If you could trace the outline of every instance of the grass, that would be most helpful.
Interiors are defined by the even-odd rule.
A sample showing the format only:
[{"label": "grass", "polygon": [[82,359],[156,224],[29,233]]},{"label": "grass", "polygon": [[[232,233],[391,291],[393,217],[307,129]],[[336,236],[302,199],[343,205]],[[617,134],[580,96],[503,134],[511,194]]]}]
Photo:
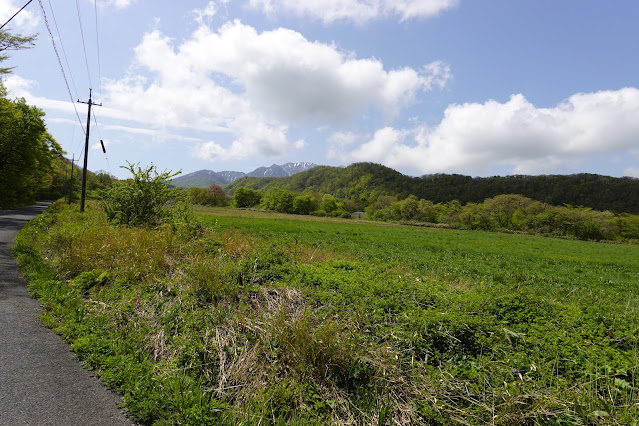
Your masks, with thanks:
[{"label": "grass", "polygon": [[19,235],[15,250],[33,291],[45,306],[44,322],[66,338],[85,364],[123,395],[130,417],[146,424],[637,424],[639,393],[638,308],[639,246],[552,239],[535,236],[381,225],[362,222],[216,208],[198,210],[205,231],[197,235],[178,234],[168,229],[113,228],[106,225],[104,214],[92,206],[83,216],[59,204],[30,223]]}]

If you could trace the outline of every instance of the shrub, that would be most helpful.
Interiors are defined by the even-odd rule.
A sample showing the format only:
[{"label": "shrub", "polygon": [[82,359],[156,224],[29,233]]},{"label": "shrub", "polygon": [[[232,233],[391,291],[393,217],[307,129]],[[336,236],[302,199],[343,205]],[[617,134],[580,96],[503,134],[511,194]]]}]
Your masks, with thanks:
[{"label": "shrub", "polygon": [[317,209],[317,202],[314,196],[308,193],[297,196],[293,200],[293,213],[307,215],[309,214]]},{"label": "shrub", "polygon": [[205,190],[206,205],[215,206],[228,206],[227,195],[224,189],[220,185],[213,183]]},{"label": "shrub", "polygon": [[245,208],[254,207],[260,204],[262,194],[259,192],[250,188],[240,187],[235,190],[234,196],[234,203],[236,207],[241,208]]},{"label": "shrub", "polygon": [[271,188],[266,193],[262,199],[261,203],[261,207],[268,210],[272,210],[283,213],[293,213],[294,199],[295,197],[293,193],[289,191],[277,188]]},{"label": "shrub", "polygon": [[128,166],[121,166],[133,174],[133,178],[122,182],[118,182],[104,191],[102,199],[103,207],[110,223],[129,226],[139,226],[144,225],[152,227],[158,226],[166,223],[175,225],[188,215],[188,210],[184,206],[186,202],[186,192],[169,188],[169,179],[180,173],[163,172],[158,174],[155,165],[143,168],[136,164],[128,163]]}]

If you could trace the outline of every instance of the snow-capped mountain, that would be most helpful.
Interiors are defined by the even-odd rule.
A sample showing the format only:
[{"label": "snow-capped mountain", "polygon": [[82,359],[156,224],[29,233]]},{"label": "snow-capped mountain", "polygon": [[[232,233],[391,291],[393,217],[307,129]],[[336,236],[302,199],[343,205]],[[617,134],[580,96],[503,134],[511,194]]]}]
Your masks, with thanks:
[{"label": "snow-capped mountain", "polygon": [[206,188],[211,184],[226,185],[242,177],[248,176],[253,177],[284,177],[293,175],[313,168],[318,165],[308,162],[300,162],[294,163],[290,162],[282,165],[278,165],[274,164],[269,167],[261,167],[249,173],[233,171],[227,171],[217,172],[210,170],[202,170],[177,177],[173,179],[171,185],[176,186],[187,187],[194,186]]}]

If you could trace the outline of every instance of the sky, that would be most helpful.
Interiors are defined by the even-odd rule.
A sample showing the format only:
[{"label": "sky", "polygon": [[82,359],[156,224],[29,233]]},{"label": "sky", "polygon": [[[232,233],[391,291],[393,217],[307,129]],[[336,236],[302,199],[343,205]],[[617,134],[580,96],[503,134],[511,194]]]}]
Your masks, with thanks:
[{"label": "sky", "polygon": [[[16,67],[3,81],[12,98],[21,97],[45,111],[48,130],[72,158],[83,155],[87,108],[90,87],[94,104],[90,131],[89,170],[103,170],[121,178],[127,178],[126,162],[157,166],[158,170],[188,173],[203,169],[250,172],[258,167],[289,162],[307,162],[337,166],[366,161],[384,164],[412,177],[442,172],[477,176],[591,173],[639,178],[639,2],[635,0],[596,1],[592,0],[205,0],[89,0],[63,1],[40,0],[31,2],[7,27],[14,33],[39,34],[34,49],[14,52],[3,65]],[[0,0],[0,26],[27,1]],[[107,153],[102,152],[99,141],[103,139]]]}]

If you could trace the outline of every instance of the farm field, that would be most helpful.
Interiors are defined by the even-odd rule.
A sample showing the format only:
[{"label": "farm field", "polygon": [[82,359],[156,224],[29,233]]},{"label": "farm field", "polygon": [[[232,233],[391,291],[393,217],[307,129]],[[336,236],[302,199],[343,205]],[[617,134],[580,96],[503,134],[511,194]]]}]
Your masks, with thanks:
[{"label": "farm field", "polygon": [[636,424],[639,417],[639,294],[639,246],[544,238],[535,236],[399,226],[221,208],[198,208],[202,230],[111,228],[99,208],[91,206],[83,216],[59,204],[33,222],[18,236],[16,252],[33,291],[47,309],[43,321],[70,341],[81,359],[111,386],[123,394],[131,417],[145,424]]}]

